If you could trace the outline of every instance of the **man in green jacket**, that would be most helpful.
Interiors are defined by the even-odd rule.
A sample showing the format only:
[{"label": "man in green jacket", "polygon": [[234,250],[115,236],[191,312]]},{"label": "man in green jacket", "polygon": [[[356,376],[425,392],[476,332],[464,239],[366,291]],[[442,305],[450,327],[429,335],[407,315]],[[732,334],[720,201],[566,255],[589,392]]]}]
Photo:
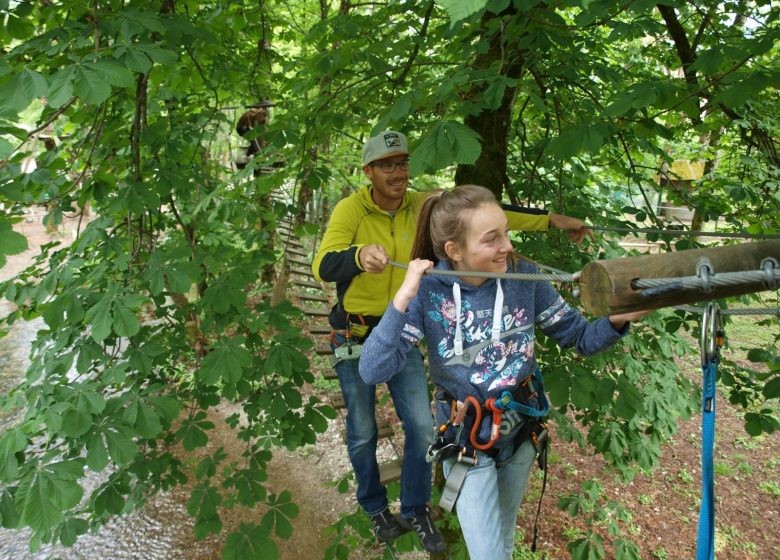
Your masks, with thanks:
[{"label": "man in green jacket", "polygon": [[[406,263],[411,253],[419,207],[426,194],[408,191],[409,177],[408,143],[404,134],[394,131],[386,131],[366,141],[362,154],[363,170],[371,184],[341,200],[335,207],[312,265],[313,273],[321,281],[336,282],[337,300],[329,316],[337,372],[347,411],[346,427],[348,452],[357,480],[357,500],[370,517],[375,535],[382,541],[392,540],[408,529],[415,529],[424,548],[430,552],[443,552],[446,547],[442,536],[431,520],[427,505],[431,495],[431,465],[426,460],[426,451],[432,441],[433,423],[426,376],[422,356],[416,347],[408,355],[406,369],[387,384],[404,430],[405,438],[401,476],[401,520],[389,513],[386,489],[380,482],[376,452],[378,433],[375,417],[375,386],[365,385],[358,372],[359,349],[372,327],[376,325],[404,279],[405,271],[388,265],[389,260]],[[591,233],[580,220],[538,209],[505,206],[510,230],[545,231],[550,225],[569,231],[569,237],[578,242]]]}]

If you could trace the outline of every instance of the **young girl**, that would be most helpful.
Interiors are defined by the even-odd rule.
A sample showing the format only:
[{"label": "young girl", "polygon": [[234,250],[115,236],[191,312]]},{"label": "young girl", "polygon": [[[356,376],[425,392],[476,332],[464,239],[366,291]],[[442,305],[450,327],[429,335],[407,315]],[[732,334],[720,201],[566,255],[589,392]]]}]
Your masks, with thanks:
[{"label": "young girl", "polygon": [[[436,194],[426,200],[419,215],[415,243],[406,277],[380,322],[363,346],[359,373],[368,384],[384,383],[402,369],[409,349],[427,336],[431,378],[437,389],[436,426],[446,426],[456,450],[465,447],[472,457],[457,495],[457,513],[472,560],[511,560],[516,518],[535,456],[535,447],[524,424],[532,424],[533,414],[546,405],[545,396],[534,393],[533,375],[538,370],[534,356],[534,329],[536,325],[562,347],[572,347],[585,356],[601,351],[625,335],[629,321],[644,316],[647,312],[618,315],[588,323],[576,310],[568,305],[548,282],[514,280],[438,274],[434,271],[539,272],[531,263],[514,258],[503,212],[489,189],[471,185]],[[447,477],[457,461],[464,462],[463,453],[444,459],[444,472]]]}]

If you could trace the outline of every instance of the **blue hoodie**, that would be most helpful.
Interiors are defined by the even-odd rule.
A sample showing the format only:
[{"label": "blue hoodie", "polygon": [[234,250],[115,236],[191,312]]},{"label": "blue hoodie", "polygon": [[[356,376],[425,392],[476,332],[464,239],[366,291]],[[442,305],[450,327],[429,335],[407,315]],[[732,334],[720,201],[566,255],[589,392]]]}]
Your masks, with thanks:
[{"label": "blue hoodie", "polygon": [[[384,383],[403,369],[408,351],[426,336],[431,378],[434,384],[459,401],[464,401],[467,396],[474,396],[482,404],[489,397],[499,397],[504,390],[513,392],[527,376],[533,374],[537,367],[534,355],[534,327],[537,326],[563,348],[574,347],[581,355],[592,355],[606,348],[621,338],[628,331],[617,332],[606,317],[590,323],[575,309],[568,305],[550,283],[543,281],[498,280],[490,278],[477,287],[454,276],[429,274],[422,277],[418,294],[410,303],[406,313],[399,312],[391,304],[363,346],[359,363],[360,376],[369,384]],[[450,418],[450,405],[438,401],[436,418],[437,426]],[[519,260],[509,272],[538,273],[538,269],[528,261]],[[490,430],[490,418],[485,418],[479,434],[482,441]],[[442,259],[435,269],[452,270],[450,262]]]}]

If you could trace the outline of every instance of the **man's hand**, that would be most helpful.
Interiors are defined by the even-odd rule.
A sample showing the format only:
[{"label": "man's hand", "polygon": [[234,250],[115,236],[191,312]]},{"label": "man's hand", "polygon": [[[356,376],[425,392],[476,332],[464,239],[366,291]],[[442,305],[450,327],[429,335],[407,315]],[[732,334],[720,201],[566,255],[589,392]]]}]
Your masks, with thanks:
[{"label": "man's hand", "polygon": [[559,214],[549,213],[549,224],[553,227],[567,231],[567,235],[570,240],[578,244],[582,242],[587,235],[591,240],[595,240],[595,236],[592,230],[586,227],[584,222],[579,219]]},{"label": "man's hand", "polygon": [[364,245],[359,251],[358,256],[359,263],[362,269],[367,272],[377,274],[383,272],[387,265],[388,261],[388,256],[383,246],[378,244]]}]

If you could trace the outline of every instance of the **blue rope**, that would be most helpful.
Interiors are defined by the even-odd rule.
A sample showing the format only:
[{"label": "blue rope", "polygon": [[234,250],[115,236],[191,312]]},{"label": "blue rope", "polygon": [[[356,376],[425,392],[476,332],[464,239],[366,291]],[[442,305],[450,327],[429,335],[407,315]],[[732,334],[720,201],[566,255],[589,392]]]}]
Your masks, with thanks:
[{"label": "blue rope", "polygon": [[703,374],[702,417],[702,500],[700,506],[696,552],[696,560],[714,560],[715,538],[714,484],[713,451],[715,429],[715,384],[718,359],[714,359],[710,359],[702,366]]}]

